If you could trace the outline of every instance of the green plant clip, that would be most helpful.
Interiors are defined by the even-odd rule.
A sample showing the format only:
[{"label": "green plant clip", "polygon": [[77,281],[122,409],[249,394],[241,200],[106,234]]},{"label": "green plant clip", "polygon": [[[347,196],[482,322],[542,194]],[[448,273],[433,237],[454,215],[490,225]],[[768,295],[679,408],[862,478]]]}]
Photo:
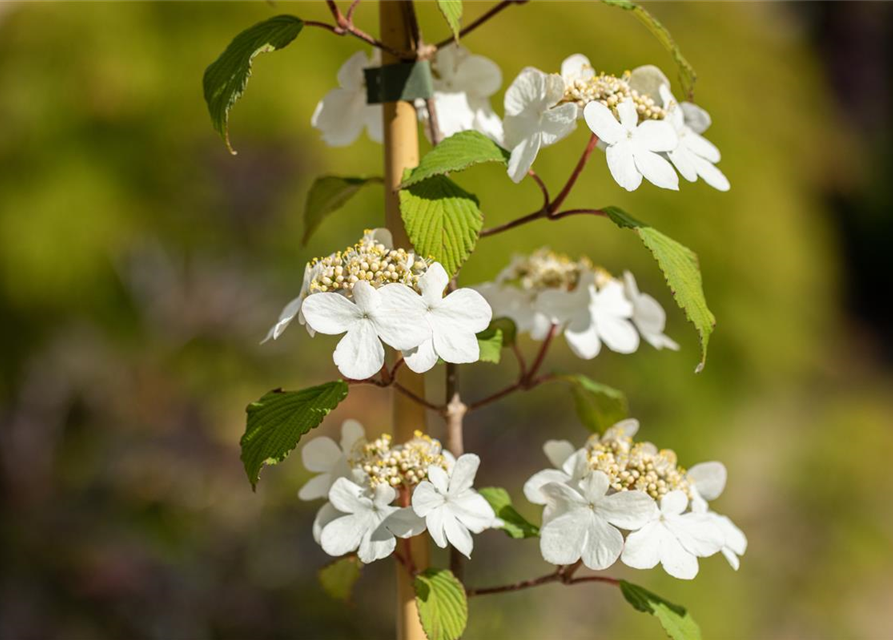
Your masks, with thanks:
[{"label": "green plant clip", "polygon": [[377,104],[400,101],[412,101],[416,99],[427,99],[433,97],[433,79],[429,60],[406,63],[400,63],[364,69],[367,92],[367,104]]}]

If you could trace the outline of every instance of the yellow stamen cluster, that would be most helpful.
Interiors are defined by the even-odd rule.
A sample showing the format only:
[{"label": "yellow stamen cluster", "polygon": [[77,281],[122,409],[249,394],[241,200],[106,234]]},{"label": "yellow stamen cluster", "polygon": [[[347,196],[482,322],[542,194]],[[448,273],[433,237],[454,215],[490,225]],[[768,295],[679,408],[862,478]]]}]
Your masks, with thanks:
[{"label": "yellow stamen cluster", "polygon": [[659,120],[666,118],[666,111],[649,96],[641,94],[629,86],[630,73],[626,72],[619,78],[611,74],[601,73],[587,79],[577,78],[566,87],[564,102],[574,102],[581,108],[591,102],[597,101],[609,108],[617,115],[617,106],[627,98],[631,98],[636,108],[640,121],[652,119]]},{"label": "yellow stamen cluster", "polygon": [[590,466],[593,470],[602,471],[608,476],[611,488],[616,491],[635,490],[643,491],[655,499],[659,499],[668,492],[679,489],[690,495],[690,484],[686,475],[686,470],[678,465],[676,453],[670,449],[658,450],[652,443],[635,443],[628,435],[610,433],[603,437],[594,436],[586,443]]},{"label": "yellow stamen cluster", "polygon": [[365,281],[377,288],[392,283],[401,283],[418,290],[418,278],[427,270],[428,263],[414,254],[401,249],[390,249],[370,236],[368,230],[364,239],[350,247],[322,258],[316,258],[310,262],[312,277],[309,287],[310,293],[323,292],[339,292],[349,295],[354,285],[360,281]]},{"label": "yellow stamen cluster", "polygon": [[371,486],[385,483],[395,487],[403,484],[414,486],[427,478],[428,466],[435,465],[446,470],[446,461],[442,453],[441,443],[420,431],[415,431],[413,438],[406,443],[392,446],[392,437],[388,434],[384,434],[375,440],[363,445],[350,460],[352,466],[363,470],[368,477]]},{"label": "yellow stamen cluster", "polygon": [[583,272],[593,268],[591,263],[586,257],[576,261],[564,254],[560,254],[547,249],[539,249],[529,256],[515,260],[500,276],[500,281],[504,283],[512,283],[527,291],[539,291],[545,289],[556,288],[566,290],[573,290],[577,285]]}]

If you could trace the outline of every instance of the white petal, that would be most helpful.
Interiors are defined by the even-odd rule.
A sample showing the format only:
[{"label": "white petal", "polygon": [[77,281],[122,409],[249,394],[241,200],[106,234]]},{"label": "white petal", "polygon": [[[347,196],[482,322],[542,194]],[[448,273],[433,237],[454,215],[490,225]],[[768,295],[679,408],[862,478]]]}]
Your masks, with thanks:
[{"label": "white petal", "polygon": [[609,480],[606,474],[600,471],[595,471],[581,481],[580,486],[581,494],[591,503],[599,502],[606,494],[609,488]]},{"label": "white petal", "polygon": [[261,344],[265,343],[271,339],[275,340],[280,336],[285,329],[299,312],[303,301],[303,296],[298,296],[287,304],[280,314],[277,323],[271,328]]},{"label": "white petal", "polygon": [[442,300],[444,291],[449,283],[449,277],[442,265],[438,262],[433,262],[426,271],[418,280],[418,285],[421,291],[421,296],[428,305],[437,304]]},{"label": "white petal", "polygon": [[474,333],[461,330],[452,331],[443,329],[443,322],[435,327],[433,335],[434,348],[436,352],[444,361],[459,364],[477,362],[480,357],[480,346]]},{"label": "white petal", "polygon": [[601,340],[596,325],[590,320],[581,329],[575,324],[565,329],[564,333],[565,339],[574,354],[578,357],[585,360],[590,360],[597,356],[600,351],[601,345]]},{"label": "white petal", "polygon": [[313,439],[302,448],[301,455],[304,466],[310,471],[318,473],[330,472],[342,456],[342,451],[332,439],[327,437],[318,437]]},{"label": "white petal", "polygon": [[372,503],[370,499],[364,496],[364,488],[352,482],[346,478],[339,478],[332,486],[329,493],[329,500],[336,509],[344,513],[351,514],[370,511]]},{"label": "white petal", "polygon": [[653,65],[644,65],[634,69],[630,75],[629,82],[630,88],[635,90],[640,94],[650,97],[656,101],[660,102],[660,87],[669,86],[670,82],[664,73],[657,67]]},{"label": "white petal", "polygon": [[511,154],[508,165],[508,175],[515,183],[519,183],[524,178],[534,162],[542,144],[542,137],[541,133],[537,131],[522,139],[517,145],[512,148]]},{"label": "white petal", "polygon": [[459,63],[457,83],[470,95],[487,97],[497,92],[502,83],[502,74],[498,65],[490,59],[480,55],[469,55]]},{"label": "white petal", "polygon": [[638,431],[640,426],[638,419],[630,418],[617,422],[608,429],[605,432],[601,439],[603,441],[628,437],[633,438]]},{"label": "white petal", "polygon": [[396,490],[388,484],[379,484],[375,486],[372,499],[374,504],[380,512],[384,511],[396,498]]},{"label": "white petal", "polygon": [[426,530],[426,523],[425,519],[416,514],[413,508],[405,507],[396,510],[383,520],[382,526],[389,530],[393,535],[402,538],[407,538],[418,535]]},{"label": "white petal", "polygon": [[493,315],[492,309],[487,301],[479,292],[469,288],[463,288],[452,292],[439,302],[432,311],[431,321],[436,331],[445,329],[454,330],[460,330],[475,334],[482,331],[488,327]]},{"label": "white petal", "polygon": [[691,482],[694,483],[700,496],[709,501],[714,500],[720,496],[724,490],[727,479],[727,471],[725,467],[721,462],[715,461],[711,461],[694,465],[688,471],[688,477]]},{"label": "white petal", "polygon": [[475,491],[467,491],[451,501],[450,506],[454,515],[459,521],[473,533],[479,533],[493,525],[496,514],[486,499]]},{"label": "white petal", "polygon": [[597,505],[597,513],[602,516],[610,523],[627,530],[637,530],[658,516],[658,509],[654,500],[644,492],[634,490],[619,492],[603,498]]},{"label": "white petal", "polygon": [[692,131],[688,131],[685,136],[684,141],[686,147],[698,156],[712,163],[718,163],[721,159],[721,155],[719,149],[712,143],[703,137]]},{"label": "white petal", "polygon": [[638,569],[650,569],[656,566],[660,561],[661,549],[663,545],[663,538],[668,535],[665,529],[659,521],[646,524],[643,528],[630,534],[626,539],[621,558],[622,562],[630,567]]},{"label": "white petal", "polygon": [[728,191],[730,188],[730,183],[724,174],[716,167],[708,161],[694,155],[692,162],[698,175],[710,186],[720,191]]},{"label": "white petal", "polygon": [[342,295],[333,293],[324,292],[311,295],[304,300],[301,310],[308,324],[316,331],[324,334],[333,335],[344,333],[362,317],[362,313],[355,304]]},{"label": "white petal", "polygon": [[643,334],[659,335],[663,332],[666,322],[666,313],[660,304],[651,296],[647,294],[640,294],[634,302],[634,310],[633,319],[635,324]]},{"label": "white petal", "polygon": [[330,488],[332,484],[332,475],[328,473],[323,473],[312,478],[302,486],[298,493],[299,500],[309,501],[327,497]]},{"label": "white petal", "polygon": [[449,543],[469,559],[473,548],[473,540],[468,529],[460,524],[449,508],[444,512],[444,532]]},{"label": "white petal", "polygon": [[710,127],[712,122],[710,114],[697,105],[689,102],[684,102],[680,105],[684,116],[685,124],[696,133],[700,134]]},{"label": "white petal", "polygon": [[687,147],[681,145],[669,152],[668,156],[681,175],[689,182],[695,182],[698,176],[696,167],[693,161],[694,155]]},{"label": "white petal", "polygon": [[666,572],[670,575],[679,579],[692,579],[698,574],[698,562],[696,556],[688,552],[676,538],[671,533],[663,536],[660,549],[661,563]]},{"label": "white petal", "polygon": [[613,565],[620,556],[623,548],[623,538],[620,532],[605,520],[596,516],[592,518],[582,552],[582,559],[585,566],[593,570],[603,570]]},{"label": "white petal", "polygon": [[357,442],[365,437],[365,431],[361,423],[352,419],[347,419],[342,424],[340,447],[344,453],[349,453]]},{"label": "white petal", "polygon": [[382,367],[384,363],[384,349],[371,320],[359,320],[339,342],[333,354],[333,359],[340,372],[347,378],[360,380],[368,378],[376,374]]},{"label": "white petal", "polygon": [[630,321],[622,318],[608,316],[606,317],[600,317],[597,322],[597,329],[601,338],[609,348],[618,353],[628,354],[636,351],[639,345],[640,341],[639,335]]},{"label": "white petal", "polygon": [[564,463],[569,458],[575,453],[576,449],[568,440],[547,440],[543,447],[544,452],[548,460],[556,469],[560,469]]},{"label": "white petal", "polygon": [[585,80],[595,76],[595,72],[588,58],[582,54],[574,54],[565,59],[561,65],[561,75],[568,84],[576,79]]},{"label": "white petal", "polygon": [[688,552],[700,557],[708,557],[720,551],[724,544],[724,536],[714,519],[706,514],[688,513],[681,516],[665,517],[665,525],[680,542]]},{"label": "white petal", "polygon": [[326,553],[333,556],[341,556],[357,549],[367,531],[369,520],[368,514],[364,513],[360,515],[348,515],[333,520],[323,527],[320,536],[320,544]]},{"label": "white petal", "polygon": [[636,130],[638,119],[638,114],[632,98],[625,98],[617,107],[618,116],[621,124],[626,131],[633,132]]},{"label": "white petal", "polygon": [[723,555],[731,567],[736,571],[740,568],[740,562],[739,557],[736,553],[727,547],[723,547],[721,550],[722,555]]},{"label": "white petal", "polygon": [[445,137],[449,137],[459,132],[473,129],[475,113],[470,104],[467,94],[463,92],[455,92],[447,93],[436,91],[434,95],[434,100],[441,134]]},{"label": "white petal", "polygon": [[330,146],[337,147],[347,146],[353,143],[359,136],[363,127],[362,112],[366,105],[364,92],[342,89],[330,90],[318,104],[311,119],[311,124],[321,132],[323,140]]},{"label": "white petal", "polygon": [[473,485],[476,474],[480,464],[480,458],[475,454],[464,454],[458,458],[453,468],[450,478],[448,490],[448,494],[452,496],[457,496],[471,488]]},{"label": "white petal", "polygon": [[381,105],[366,105],[363,111],[363,117],[368,137],[373,141],[379,143],[383,143],[383,110]]},{"label": "white petal", "polygon": [[565,90],[565,84],[563,79],[560,74],[547,74],[544,81],[545,87],[545,107],[551,107],[555,105],[564,98]]},{"label": "white petal", "polygon": [[547,501],[545,494],[541,491],[542,487],[549,483],[555,482],[564,484],[572,478],[565,473],[556,469],[547,469],[538,472],[528,479],[523,488],[523,492],[528,501],[534,504],[545,505]]},{"label": "white petal", "polygon": [[322,530],[325,526],[335,519],[347,515],[337,511],[330,502],[325,502],[316,513],[312,527],[314,541],[319,545]]},{"label": "white petal", "polygon": [[610,145],[615,144],[626,138],[626,131],[609,108],[599,102],[591,102],[584,107],[583,113],[585,121],[590,130],[601,140]]},{"label": "white petal", "polygon": [[592,513],[588,508],[580,508],[561,515],[545,523],[541,529],[540,549],[544,559],[550,563],[558,565],[565,565],[573,563],[580,559],[592,520],[594,520]]},{"label": "white petal", "polygon": [[370,62],[369,58],[364,51],[359,51],[355,53],[342,65],[337,74],[337,79],[340,87],[344,89],[350,89],[356,91],[365,91],[365,87],[364,68],[373,66]]},{"label": "white petal", "polygon": [[403,353],[405,363],[413,372],[420,373],[425,373],[434,367],[438,361],[438,356],[434,349],[434,342],[432,337],[423,342],[417,347],[409,351]]},{"label": "white petal", "polygon": [[638,125],[633,135],[633,141],[639,147],[654,152],[669,152],[676,148],[679,142],[677,134],[671,125],[665,121],[653,120],[647,120]]},{"label": "white petal", "polygon": [[577,113],[578,109],[576,103],[566,103],[548,110],[544,113],[541,124],[542,128],[542,146],[548,146],[553,145],[564,138],[576,129]]},{"label": "white petal", "polygon": [[426,305],[421,296],[406,285],[396,283],[386,285],[378,290],[378,306],[374,312],[374,320],[377,333],[383,341],[398,350],[408,350],[416,347],[430,337],[430,329],[425,320]]},{"label": "white petal", "polygon": [[396,539],[386,528],[380,527],[374,531],[367,531],[362,539],[358,549],[358,556],[361,562],[367,564],[390,556],[396,548]]},{"label": "white petal", "polygon": [[449,477],[448,473],[438,466],[430,465],[427,471],[427,476],[428,480],[434,487],[437,491],[444,495],[448,494],[449,481]]},{"label": "white petal", "polygon": [[689,502],[688,496],[682,490],[674,490],[664,495],[661,499],[660,511],[665,515],[681,515],[686,509]]},{"label": "white petal", "polygon": [[444,527],[444,520],[445,508],[442,506],[429,512],[425,517],[428,532],[432,539],[438,547],[443,548],[447,547],[447,542]]},{"label": "white petal", "polygon": [[426,517],[433,511],[442,507],[445,501],[444,495],[438,491],[431,482],[423,481],[416,486],[413,492],[412,499],[412,508],[419,517]]},{"label": "white petal", "polygon": [[633,146],[630,141],[624,139],[608,147],[606,151],[606,159],[612,176],[619,185],[628,191],[634,191],[639,187],[642,181],[642,176],[637,168],[633,152]]},{"label": "white petal", "polygon": [[586,449],[580,449],[568,458],[562,466],[562,471],[571,478],[571,482],[576,482],[589,475],[591,470],[589,465],[588,452]]},{"label": "white petal", "polygon": [[658,154],[644,149],[636,149],[634,152],[634,157],[636,168],[642,175],[656,186],[670,190],[678,190],[678,176],[669,162]]},{"label": "white petal", "polygon": [[715,522],[724,536],[724,546],[738,555],[742,555],[746,552],[747,546],[747,539],[745,535],[728,517],[721,515],[713,514]]}]

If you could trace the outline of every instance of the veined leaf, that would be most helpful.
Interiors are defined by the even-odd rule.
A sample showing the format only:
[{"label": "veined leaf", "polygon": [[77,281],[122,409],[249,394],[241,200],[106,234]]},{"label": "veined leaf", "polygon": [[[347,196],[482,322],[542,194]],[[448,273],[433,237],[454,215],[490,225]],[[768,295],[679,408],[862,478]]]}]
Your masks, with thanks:
[{"label": "veined leaf", "polygon": [[401,184],[401,189],[436,176],[463,170],[473,165],[488,162],[499,162],[503,164],[507,164],[510,153],[482,134],[476,131],[464,131],[455,134],[445,139],[422,158],[420,163]]},{"label": "veined leaf", "polygon": [[252,61],[257,54],[275,51],[288,45],[301,31],[304,24],[301,19],[290,15],[280,15],[258,23],[237,35],[225,50],[205,71],[203,81],[204,95],[214,127],[223,138],[229,151],[235,154],[229,140],[228,125],[229,112],[244,91],[251,73]]},{"label": "veined leaf", "polygon": [[570,383],[578,416],[583,424],[594,433],[603,433],[607,428],[628,417],[628,406],[626,397],[623,393],[611,387],[592,380],[584,375],[575,374],[559,376],[559,380]]},{"label": "veined leaf", "polygon": [[261,468],[265,465],[277,464],[286,458],[297,445],[301,437],[320,424],[324,417],[348,395],[348,384],[340,380],[298,391],[288,391],[276,390],[268,393],[247,407],[247,423],[246,430],[240,442],[242,451],[241,457],[252,488],[256,488]]},{"label": "veined leaf", "polygon": [[514,322],[508,318],[497,318],[492,320],[488,328],[476,335],[480,350],[480,361],[498,364],[501,359],[501,353],[502,349],[513,345],[516,338],[516,327]]},{"label": "veined leaf", "polygon": [[418,254],[424,257],[432,257],[443,265],[450,276],[454,275],[474,249],[483,221],[477,198],[444,176],[434,176],[429,179],[401,190],[399,194],[401,213],[409,238]]},{"label": "veined leaf", "polygon": [[513,507],[511,498],[505,489],[497,487],[486,487],[478,490],[491,506],[496,514],[504,523],[500,528],[511,538],[520,539],[539,536],[539,528],[525,519]]},{"label": "veined leaf", "polygon": [[704,368],[709,340],[716,323],[715,317],[707,306],[703,290],[702,279],[696,254],[689,249],[650,226],[634,218],[624,211],[616,207],[606,207],[602,210],[617,226],[634,230],[652,253],[663,273],[678,305],[684,312],[687,318],[695,327],[699,335],[701,347],[701,360],[695,372],[699,372]]},{"label": "veined leaf", "polygon": [[694,87],[697,77],[694,69],[684,56],[668,30],[649,12],[639,4],[626,0],[601,0],[606,4],[632,12],[638,20],[644,24],[648,29],[672,56],[679,69],[680,79],[684,90],[689,99],[693,99]]},{"label": "veined leaf", "polygon": [[462,0],[437,0],[437,4],[440,11],[446,20],[452,32],[455,39],[458,40],[461,27],[460,22],[463,11],[463,5]]},{"label": "veined leaf", "polygon": [[458,640],[465,630],[468,616],[467,599],[464,587],[449,570],[431,568],[417,575],[414,584],[420,620],[428,640]]},{"label": "veined leaf", "polygon": [[337,559],[320,569],[318,573],[318,578],[323,589],[330,597],[349,602],[353,587],[360,576],[363,564],[355,555],[349,555]]},{"label": "veined leaf", "polygon": [[375,183],[380,184],[384,181],[378,177],[366,178],[356,177],[322,176],[315,180],[308,193],[304,214],[304,223],[305,229],[301,244],[305,245],[327,215],[341,208],[365,185]]},{"label": "veined leaf", "polygon": [[688,613],[685,608],[671,603],[643,588],[625,581],[621,579],[620,586],[623,596],[636,610],[654,615],[660,622],[669,637],[675,640],[701,640],[700,628]]}]

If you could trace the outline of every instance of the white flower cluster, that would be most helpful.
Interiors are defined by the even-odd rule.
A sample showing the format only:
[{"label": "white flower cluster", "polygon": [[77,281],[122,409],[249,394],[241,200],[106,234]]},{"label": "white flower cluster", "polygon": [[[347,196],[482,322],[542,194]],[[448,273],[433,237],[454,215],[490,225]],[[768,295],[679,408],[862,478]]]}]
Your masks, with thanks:
[{"label": "white flower cluster", "polygon": [[295,317],[308,327],[308,332],[332,335],[346,334],[334,350],[333,359],[342,375],[352,379],[365,379],[374,375],[383,367],[385,354],[383,343],[403,352],[407,366],[418,374],[430,370],[440,358],[449,363],[468,363],[478,361],[480,354],[476,334],[488,327],[492,314],[489,304],[479,293],[471,289],[458,289],[443,296],[450,279],[442,265],[401,249],[393,249],[391,235],[386,229],[368,230],[361,241],[347,249],[313,261],[306,267],[301,293],[284,308],[277,322],[270,330],[266,339],[277,339]]},{"label": "white flower cluster", "polygon": [[[584,447],[577,451],[568,441],[548,441],[544,447],[545,454],[555,468],[539,471],[526,482],[524,492],[529,501],[544,506],[540,551],[546,561],[558,565],[572,564],[582,559],[583,564],[594,571],[606,569],[619,559],[632,568],[648,569],[660,564],[673,577],[692,580],[698,572],[698,559],[721,552],[736,571],[747,546],[746,536],[728,518],[709,510],[707,501],[717,498],[723,491],[726,480],[726,468],[719,462],[701,463],[686,471],[678,466],[675,452],[659,449],[651,443],[633,441],[640,424],[632,419],[616,424],[603,435],[591,437]],[[621,529],[630,532],[624,541]]]},{"label": "white flower cluster", "polygon": [[611,350],[621,353],[631,353],[637,350],[641,337],[657,349],[667,348],[677,350],[679,346],[664,334],[666,319],[665,311],[654,298],[639,291],[633,275],[627,271],[622,281],[612,277],[607,271],[593,266],[587,259],[573,260],[567,256],[543,248],[528,256],[519,256],[491,282],[477,287],[489,303],[496,317],[508,317],[516,323],[519,331],[528,333],[536,340],[544,339],[554,323],[563,334],[572,351],[580,358],[591,359],[598,355],[603,341]]},{"label": "white flower cluster", "polygon": [[441,447],[440,442],[418,431],[414,438],[405,443],[394,445],[387,434],[369,443],[361,424],[353,420],[343,422],[340,446],[328,437],[315,438],[302,449],[302,458],[306,469],[319,474],[306,483],[298,494],[303,501],[324,498],[328,500],[318,511],[313,526],[314,538],[329,555],[337,556],[357,551],[361,562],[368,563],[387,557],[395,550],[397,537],[408,538],[428,531],[437,545],[443,548],[449,543],[469,558],[473,548],[472,535],[498,524],[492,508],[472,487],[480,462],[477,455],[467,454],[455,459]]}]

